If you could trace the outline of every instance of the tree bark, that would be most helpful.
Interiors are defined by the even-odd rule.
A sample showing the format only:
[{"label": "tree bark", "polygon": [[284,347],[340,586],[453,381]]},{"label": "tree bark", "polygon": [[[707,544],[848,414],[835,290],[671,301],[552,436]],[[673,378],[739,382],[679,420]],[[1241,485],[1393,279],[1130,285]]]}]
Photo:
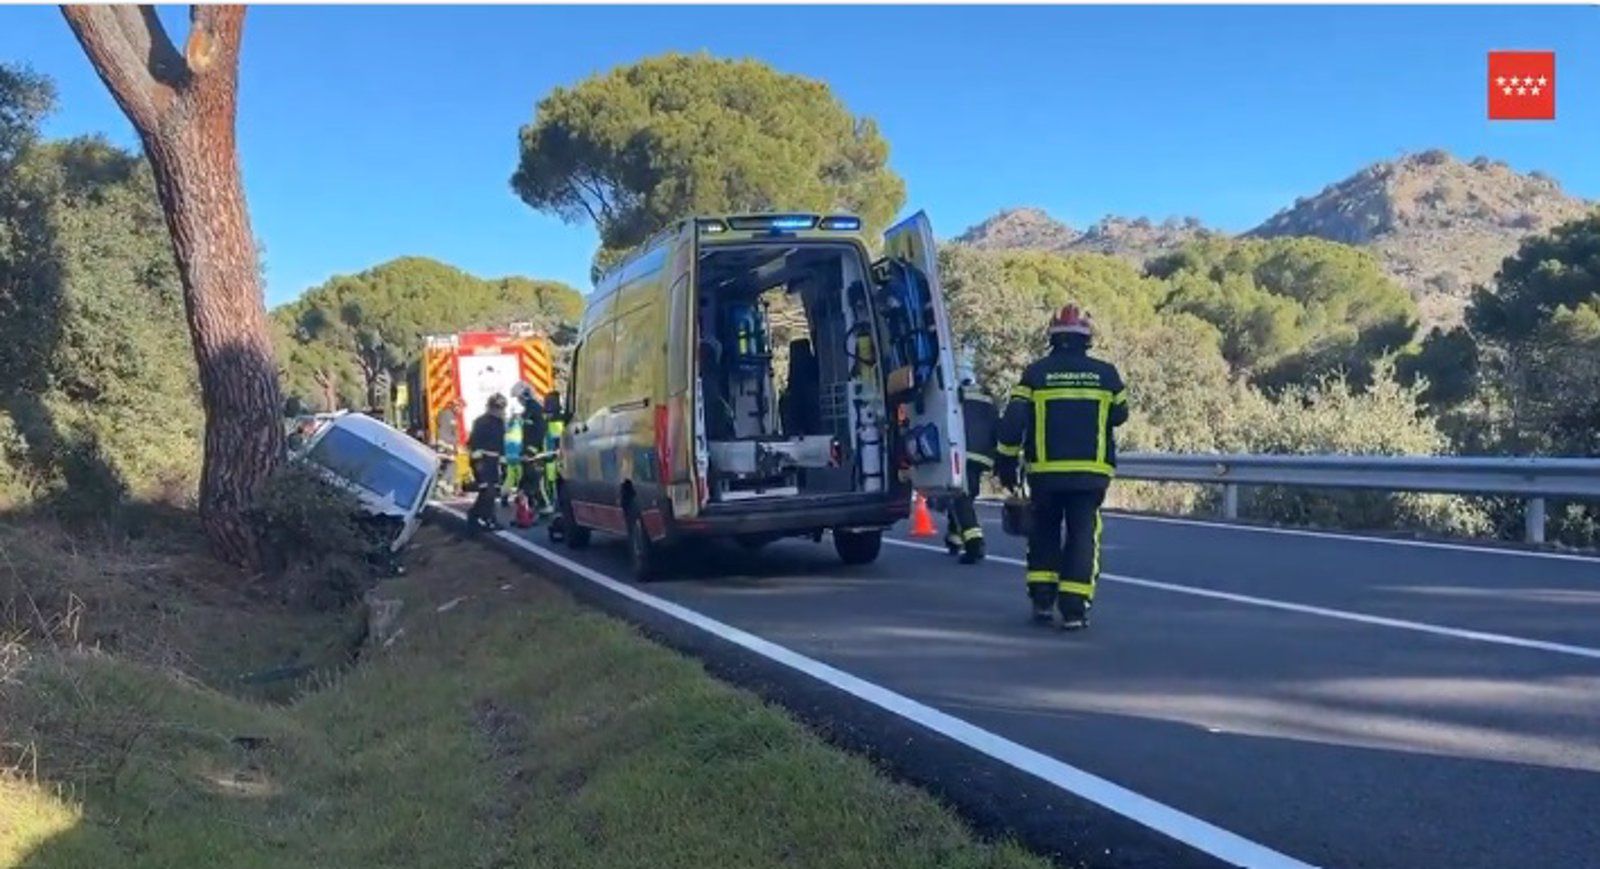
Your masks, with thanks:
[{"label": "tree bark", "polygon": [[181,278],[206,419],[199,515],[216,553],[237,564],[260,564],[259,539],[244,514],[282,459],[281,394],[238,162],[235,134],[238,58],[245,8],[241,6],[192,7],[190,33],[183,54],[176,51],[151,7],[63,5],[63,15],[97,71],[138,132],[153,170]]},{"label": "tree bark", "polygon": [[331,412],[338,408],[337,375],[330,370],[318,370],[314,375],[314,379],[321,391],[322,397],[322,411]]}]

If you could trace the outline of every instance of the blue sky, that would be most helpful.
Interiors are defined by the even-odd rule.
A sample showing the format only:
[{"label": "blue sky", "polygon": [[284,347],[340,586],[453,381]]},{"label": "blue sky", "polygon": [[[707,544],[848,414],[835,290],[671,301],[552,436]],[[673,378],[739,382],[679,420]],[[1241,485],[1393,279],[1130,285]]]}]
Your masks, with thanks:
[{"label": "blue sky", "polygon": [[[246,22],[239,137],[255,231],[266,244],[269,304],[281,303],[334,274],[353,273],[403,253],[434,256],[486,277],[517,273],[559,279],[585,289],[595,233],[531,211],[507,186],[517,158],[517,132],[549,89],[661,51],[678,50],[760,58],[782,70],[825,79],[853,111],[876,118],[892,146],[891,165],[908,181],[908,209],[926,208],[941,236],[953,235],[1005,206],[1036,205],[1079,227],[1104,215],[1195,215],[1227,230],[1240,230],[1374,160],[1432,147],[1508,160],[1516,169],[1549,171],[1572,193],[1600,199],[1600,9],[1579,7],[1015,7],[326,7],[256,7]],[[57,80],[61,106],[46,128],[52,136],[100,131],[131,146],[133,135],[52,6],[0,8],[0,61],[22,61]],[[1558,121],[1491,124],[1485,120],[1484,54],[1495,48],[1557,51]]]}]

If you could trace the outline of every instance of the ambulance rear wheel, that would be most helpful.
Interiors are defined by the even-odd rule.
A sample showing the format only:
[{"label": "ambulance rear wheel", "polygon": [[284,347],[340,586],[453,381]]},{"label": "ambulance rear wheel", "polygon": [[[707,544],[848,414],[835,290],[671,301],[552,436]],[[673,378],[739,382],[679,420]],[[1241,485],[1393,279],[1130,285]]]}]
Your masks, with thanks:
[{"label": "ambulance rear wheel", "polygon": [[635,579],[640,582],[648,582],[657,578],[661,570],[662,553],[659,547],[651,541],[644,524],[641,513],[630,504],[626,510],[628,546],[632,571]]},{"label": "ambulance rear wheel", "polygon": [[846,565],[863,565],[873,563],[879,556],[882,544],[882,530],[860,531],[833,530],[833,539],[837,554]]},{"label": "ambulance rear wheel", "polygon": [[[559,519],[561,526],[561,535],[570,549],[579,550],[587,548],[591,540],[591,530],[577,523],[572,505],[564,487],[558,489]],[[555,531],[553,523],[551,531]]]}]

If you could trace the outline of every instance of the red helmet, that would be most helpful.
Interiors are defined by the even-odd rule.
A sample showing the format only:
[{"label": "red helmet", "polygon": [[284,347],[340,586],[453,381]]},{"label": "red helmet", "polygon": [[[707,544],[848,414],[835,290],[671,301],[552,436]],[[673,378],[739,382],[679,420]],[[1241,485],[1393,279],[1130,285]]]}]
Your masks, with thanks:
[{"label": "red helmet", "polygon": [[1093,321],[1090,315],[1074,303],[1067,303],[1053,317],[1049,326],[1048,333],[1053,336],[1063,334],[1076,334],[1088,337],[1093,335],[1094,330]]}]

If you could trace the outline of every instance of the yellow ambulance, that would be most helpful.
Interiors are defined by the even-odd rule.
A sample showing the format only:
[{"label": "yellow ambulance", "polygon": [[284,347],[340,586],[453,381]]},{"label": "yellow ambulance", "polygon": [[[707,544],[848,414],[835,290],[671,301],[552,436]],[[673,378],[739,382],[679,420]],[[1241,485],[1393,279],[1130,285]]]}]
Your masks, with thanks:
[{"label": "yellow ambulance", "polygon": [[831,537],[840,559],[851,565],[875,560],[884,530],[907,515],[913,489],[931,494],[961,490],[965,468],[962,421],[950,325],[941,293],[932,227],[921,212],[886,232],[876,259],[858,218],[846,215],[768,214],[689,218],[658,234],[599,281],[583,316],[564,402],[568,417],[559,455],[558,505],[568,546],[584,547],[595,530],[626,536],[636,576],[651,579],[673,548],[689,538],[724,537],[755,548],[784,536]]}]

